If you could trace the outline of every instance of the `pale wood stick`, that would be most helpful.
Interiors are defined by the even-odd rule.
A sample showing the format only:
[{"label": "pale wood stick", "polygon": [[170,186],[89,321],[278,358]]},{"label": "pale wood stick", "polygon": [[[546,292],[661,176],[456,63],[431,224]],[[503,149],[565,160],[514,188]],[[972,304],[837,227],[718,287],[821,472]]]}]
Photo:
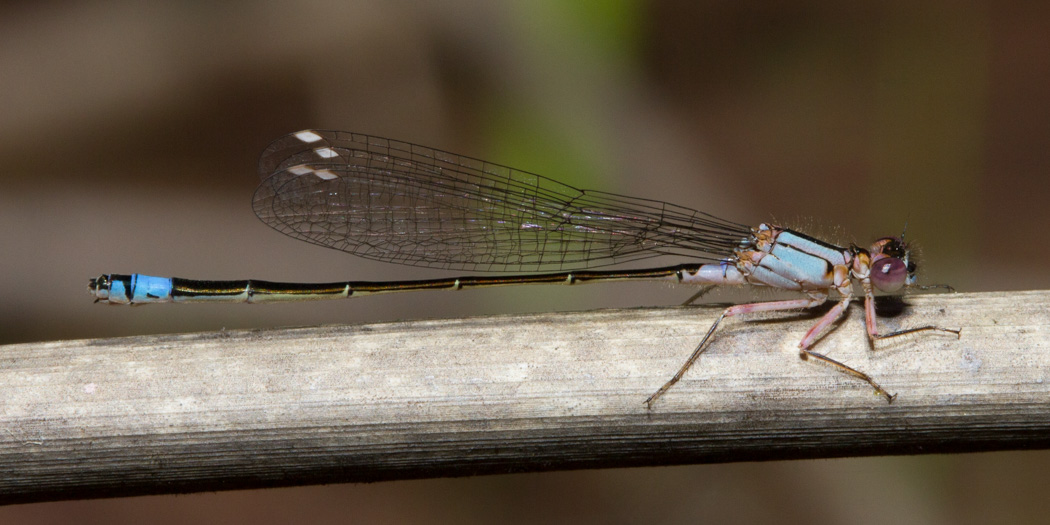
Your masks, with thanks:
[{"label": "pale wood stick", "polygon": [[0,503],[76,498],[561,469],[1046,447],[1050,439],[1050,291],[911,296],[900,316],[878,319],[886,330],[929,324],[962,329],[962,336],[922,333],[869,344],[859,304],[814,348],[866,373],[899,397],[891,406],[868,385],[829,366],[800,360],[796,344],[822,311],[738,317],[726,320],[699,361],[649,412],[643,402],[677,370],[723,308],[719,306],[594,311],[274,330],[244,331],[10,345],[2,348],[0,374]]}]

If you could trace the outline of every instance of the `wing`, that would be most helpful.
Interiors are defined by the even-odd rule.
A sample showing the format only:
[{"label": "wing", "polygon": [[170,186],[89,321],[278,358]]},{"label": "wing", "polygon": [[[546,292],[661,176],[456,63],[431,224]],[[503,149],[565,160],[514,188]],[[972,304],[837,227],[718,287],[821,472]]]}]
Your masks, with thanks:
[{"label": "wing", "polygon": [[749,237],[749,227],[671,204],[575,188],[541,176],[468,157],[398,141],[349,132],[309,130],[288,135],[273,142],[262,154],[259,171],[262,181],[254,195],[253,208],[262,222],[291,237],[367,258],[415,266],[478,271],[534,271],[595,267],[666,255],[683,255],[692,259],[715,260],[724,258]]}]

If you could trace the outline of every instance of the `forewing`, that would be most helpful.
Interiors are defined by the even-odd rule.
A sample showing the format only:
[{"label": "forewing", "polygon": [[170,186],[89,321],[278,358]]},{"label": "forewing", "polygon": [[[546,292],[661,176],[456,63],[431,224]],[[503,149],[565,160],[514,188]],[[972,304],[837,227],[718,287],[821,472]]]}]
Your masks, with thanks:
[{"label": "forewing", "polygon": [[289,236],[371,259],[417,266],[478,271],[532,271],[594,267],[665,255],[685,255],[693,259],[718,259],[729,255],[749,233],[746,227],[692,210],[664,203],[575,188],[541,176],[476,159],[398,141],[348,132],[311,130],[290,134],[272,143],[260,158],[261,183],[254,196],[253,208],[261,221]]}]

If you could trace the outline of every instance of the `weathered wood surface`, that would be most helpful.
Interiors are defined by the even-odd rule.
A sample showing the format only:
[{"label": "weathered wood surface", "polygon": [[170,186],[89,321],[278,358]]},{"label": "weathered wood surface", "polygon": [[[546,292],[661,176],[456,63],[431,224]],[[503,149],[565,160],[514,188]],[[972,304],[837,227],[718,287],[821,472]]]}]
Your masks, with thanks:
[{"label": "weathered wood surface", "polygon": [[526,471],[798,458],[1036,448],[1050,446],[1050,292],[928,295],[909,297],[900,315],[879,320],[884,329],[931,323],[963,330],[961,337],[926,333],[882,342],[873,350],[865,337],[861,308],[855,303],[846,319],[817,345],[818,350],[868,373],[899,398],[890,406],[864,383],[822,364],[800,360],[795,345],[820,312],[729,319],[698,363],[650,412],[642,402],[677,370],[721,310],[715,307],[636,309],[140,337],[11,345],[0,348],[0,503],[353,481],[365,481]]}]

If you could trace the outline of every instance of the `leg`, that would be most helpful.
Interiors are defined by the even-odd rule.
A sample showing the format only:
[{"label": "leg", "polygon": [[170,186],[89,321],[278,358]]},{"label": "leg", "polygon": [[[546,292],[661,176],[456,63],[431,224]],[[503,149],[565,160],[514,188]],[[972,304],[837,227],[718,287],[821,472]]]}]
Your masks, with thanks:
[{"label": "leg", "polygon": [[868,375],[850,367],[840,362],[818,353],[813,352],[807,349],[801,349],[800,353],[802,358],[812,357],[834,366],[847,373],[867,382],[876,390],[877,394],[885,396],[888,402],[892,403],[897,394],[891,394],[879,385]]},{"label": "leg", "polygon": [[879,385],[868,375],[822,354],[808,350],[815,342],[818,336],[829,326],[839,319],[851,301],[852,297],[844,297],[808,331],[799,344],[801,359],[812,357],[836,367],[846,373],[865,381],[875,388],[877,393],[886,397],[887,401],[891,403],[897,395],[889,393]]},{"label": "leg", "polygon": [[877,328],[874,302],[874,296],[872,292],[866,290],[865,303],[865,320],[868,336],[872,342],[912,333],[924,331],[937,331],[955,334],[960,338],[961,329],[950,329],[928,325],[900,330],[885,334],[879,334]]},{"label": "leg", "polygon": [[650,410],[653,403],[681,379],[684,374],[699,357],[718,326],[724,318],[742,314],[766,311],[792,310],[804,308],[811,308],[822,304],[827,296],[817,296],[806,299],[779,301],[738,305],[727,308],[717,319],[685,363],[676,374],[645,401],[647,406]]},{"label": "leg", "polygon": [[918,285],[913,287],[923,291],[928,290],[941,288],[945,289],[948,293],[955,293],[955,289],[951,286],[947,284],[935,284],[931,285]]},{"label": "leg", "polygon": [[681,306],[688,306],[692,304],[703,296],[707,294],[710,290],[714,289],[715,285],[702,286],[695,294],[694,293],[691,297],[681,304]]}]

